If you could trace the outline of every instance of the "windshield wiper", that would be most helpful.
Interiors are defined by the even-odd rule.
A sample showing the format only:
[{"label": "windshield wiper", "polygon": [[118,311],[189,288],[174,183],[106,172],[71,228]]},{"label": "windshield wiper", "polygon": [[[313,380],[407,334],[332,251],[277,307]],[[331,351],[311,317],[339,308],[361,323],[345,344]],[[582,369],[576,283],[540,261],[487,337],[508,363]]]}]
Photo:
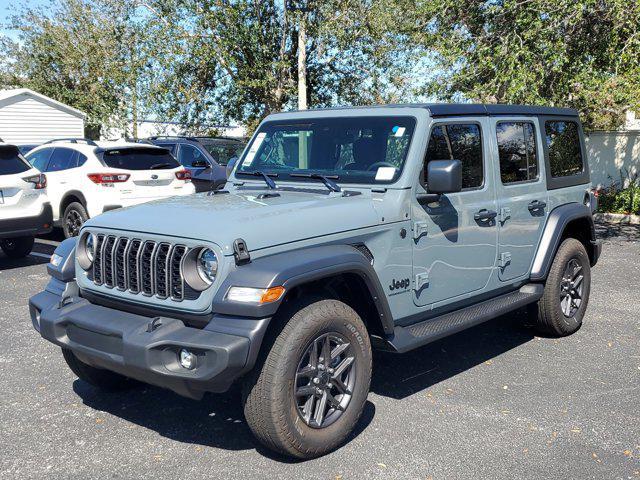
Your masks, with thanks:
[{"label": "windshield wiper", "polygon": [[170,167],[173,165],[169,163],[157,163],[159,164],[155,164],[150,167],[151,170],[156,169],[158,169]]},{"label": "windshield wiper", "polygon": [[333,179],[337,180],[340,177],[336,175],[331,175],[329,176],[316,173],[290,173],[289,176],[294,177],[304,178],[317,179],[321,180],[327,188],[331,191],[336,192],[340,192],[341,188],[338,184],[333,181]]},{"label": "windshield wiper", "polygon": [[268,174],[261,171],[246,172],[238,171],[237,170],[236,174],[248,175],[262,177],[270,189],[276,189],[278,185],[269,177],[277,177],[278,175],[274,173],[270,173]]}]

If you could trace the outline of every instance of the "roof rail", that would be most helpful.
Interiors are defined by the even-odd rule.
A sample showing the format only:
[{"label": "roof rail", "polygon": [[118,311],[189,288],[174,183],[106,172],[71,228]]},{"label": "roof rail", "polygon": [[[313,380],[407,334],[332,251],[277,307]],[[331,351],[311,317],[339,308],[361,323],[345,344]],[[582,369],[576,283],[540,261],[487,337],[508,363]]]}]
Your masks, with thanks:
[{"label": "roof rail", "polygon": [[93,140],[86,138],[59,138],[57,139],[53,139],[43,143],[43,145],[46,144],[54,143],[59,142],[65,142],[72,143],[76,144],[82,142],[86,143],[88,145],[98,147],[98,145]]},{"label": "roof rail", "polygon": [[172,138],[181,139],[179,138],[190,140],[197,140],[197,137],[184,135],[154,135],[156,136],[151,136],[146,139],[149,140],[154,140],[164,138]]}]

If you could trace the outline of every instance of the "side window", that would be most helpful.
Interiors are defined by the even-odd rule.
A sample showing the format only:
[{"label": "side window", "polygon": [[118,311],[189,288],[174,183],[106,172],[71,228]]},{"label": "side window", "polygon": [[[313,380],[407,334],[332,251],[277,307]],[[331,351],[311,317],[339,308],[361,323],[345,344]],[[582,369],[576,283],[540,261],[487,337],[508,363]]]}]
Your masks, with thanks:
[{"label": "side window", "polygon": [[66,170],[77,166],[77,152],[73,150],[65,148],[61,148],[57,147],[54,150],[46,170],[48,172],[52,172]]},{"label": "side window", "polygon": [[502,183],[504,184],[534,180],[538,178],[538,163],[535,138],[535,132],[533,124],[528,122],[499,122],[496,127],[498,149],[500,164],[500,170]]},{"label": "side window", "polygon": [[425,165],[425,174],[428,161],[434,160],[460,160],[462,164],[462,189],[482,187],[483,181],[483,164],[482,143],[480,126],[476,124],[455,124],[440,124],[433,127],[428,144]]},{"label": "side window", "polygon": [[578,127],[577,123],[570,121],[547,121],[545,125],[546,141],[548,149],[551,177],[561,177],[575,175],[583,172],[584,167],[583,162]]},{"label": "side window", "polygon": [[158,144],[158,146],[169,150],[173,156],[176,156],[177,148],[177,144]]},{"label": "side window", "polygon": [[180,147],[178,160],[183,166],[188,167],[192,167],[192,163],[195,161],[206,161],[206,159],[200,150],[191,145],[183,144]]},{"label": "side window", "polygon": [[44,148],[44,149],[28,154],[26,158],[31,165],[36,168],[41,172],[45,171],[50,157],[53,150],[53,148]]},{"label": "side window", "polygon": [[87,161],[87,157],[83,154],[79,152],[77,152],[77,162],[76,166],[79,167],[83,165]]}]

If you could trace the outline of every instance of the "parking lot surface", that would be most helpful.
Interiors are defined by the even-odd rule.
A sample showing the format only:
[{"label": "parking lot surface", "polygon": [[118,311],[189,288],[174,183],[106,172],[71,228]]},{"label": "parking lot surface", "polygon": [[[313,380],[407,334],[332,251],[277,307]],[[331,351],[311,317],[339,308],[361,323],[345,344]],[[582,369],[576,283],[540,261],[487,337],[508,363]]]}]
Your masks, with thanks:
[{"label": "parking lot surface", "polygon": [[256,478],[347,479],[358,478],[447,479],[488,478],[619,479],[640,478],[640,230],[636,227],[599,226],[599,232],[606,242],[600,264],[594,269],[590,304],[583,328],[570,338],[540,338],[524,324],[522,314],[510,314],[404,355],[375,354],[372,386],[365,412],[354,435],[342,449],[319,459],[299,463],[275,456],[256,444],[243,420],[238,392],[207,396],[199,403],[153,387],[142,386],[127,392],[106,395],[77,379],[67,368],[59,349],[41,339],[30,325],[27,298],[43,288],[47,281],[45,265],[59,237],[38,241],[35,254],[20,262],[0,256],[0,478]]}]

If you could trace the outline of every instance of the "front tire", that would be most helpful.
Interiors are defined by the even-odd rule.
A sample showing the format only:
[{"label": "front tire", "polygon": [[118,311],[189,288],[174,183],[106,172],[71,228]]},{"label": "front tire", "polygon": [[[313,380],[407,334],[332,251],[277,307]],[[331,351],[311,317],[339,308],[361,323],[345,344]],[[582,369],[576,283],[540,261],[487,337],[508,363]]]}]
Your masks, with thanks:
[{"label": "front tire", "polygon": [[71,238],[78,235],[82,226],[89,218],[88,214],[84,206],[80,203],[76,202],[71,202],[65,209],[62,220],[62,227],[65,238]]},{"label": "front tire", "polygon": [[33,248],[34,242],[34,236],[26,236],[28,237],[23,237],[0,240],[0,247],[6,256],[13,259],[23,258],[30,254]]},{"label": "front tire", "polygon": [[84,381],[91,385],[106,391],[111,392],[126,390],[134,386],[135,381],[111,371],[94,367],[82,362],[70,349],[62,348],[63,356],[67,364],[74,374]]},{"label": "front tire", "polygon": [[562,243],[557,252],[549,272],[542,297],[538,302],[537,309],[537,326],[543,333],[558,336],[567,336],[577,331],[581,326],[589,299],[591,278],[590,269],[590,260],[583,244],[575,238],[567,238]]},{"label": "front tire", "polygon": [[312,303],[299,303],[292,306],[282,320],[286,322],[262,361],[245,381],[243,395],[245,417],[250,428],[258,440],[267,447],[282,454],[303,459],[324,455],[341,445],[353,430],[362,413],[369,389],[372,364],[371,346],[365,325],[355,311],[347,305],[337,300],[320,300]]}]

